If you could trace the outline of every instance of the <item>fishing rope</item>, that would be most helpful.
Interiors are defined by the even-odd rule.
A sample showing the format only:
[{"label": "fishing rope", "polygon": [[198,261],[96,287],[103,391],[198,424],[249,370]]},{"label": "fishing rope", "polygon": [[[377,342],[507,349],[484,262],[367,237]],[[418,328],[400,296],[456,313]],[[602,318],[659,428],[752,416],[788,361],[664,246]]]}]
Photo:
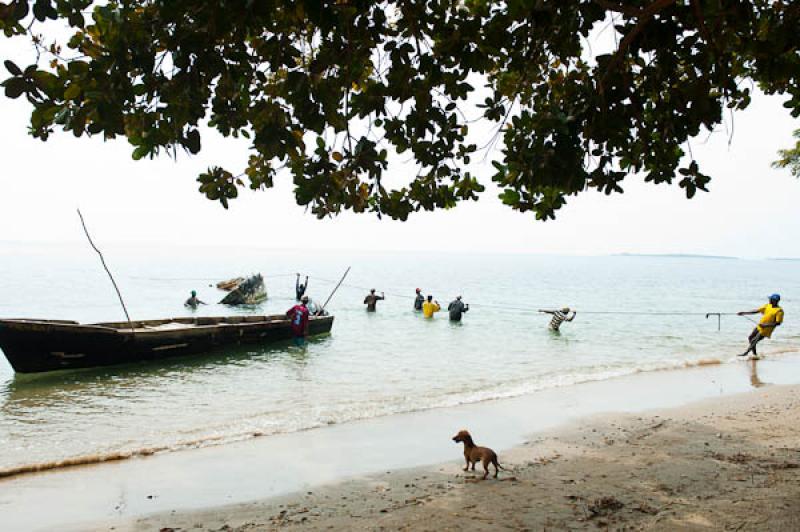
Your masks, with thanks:
[{"label": "fishing rope", "polygon": [[[198,281],[196,282],[218,281],[219,277],[182,278],[156,277],[129,276],[130,279],[153,281],[161,281],[165,282],[180,281]],[[283,277],[296,276],[296,273],[292,273],[288,274],[278,274],[262,275],[263,278],[278,278]]]},{"label": "fishing rope", "polygon": [[[757,321],[746,315],[730,312],[719,313],[715,312],[699,312],[674,310],[666,311],[640,311],[618,310],[579,310],[580,314],[601,315],[661,316],[692,316],[697,317],[702,316],[707,318],[711,316],[740,316],[757,325]],[[496,309],[538,313],[538,308],[548,308],[559,309],[563,307],[555,305],[548,305],[538,306],[532,304],[526,307],[503,304],[498,304],[479,302],[469,302],[470,306]],[[218,278],[207,277],[199,278],[176,278],[142,277],[131,276],[132,279],[169,282],[174,281],[214,281]],[[381,293],[395,298],[410,300],[415,300],[417,296],[388,291],[381,291]],[[348,283],[341,283],[341,288],[368,292],[374,288]],[[308,275],[308,280],[336,285],[340,281],[317,276]],[[261,275],[266,279],[274,279],[298,276],[296,271],[292,273],[284,273]]]},{"label": "fishing rope", "polygon": [[[713,312],[713,313],[682,311],[650,311],[580,310],[580,314],[605,315],[624,315],[647,316],[701,316],[706,317],[710,315],[717,316],[735,316],[740,315],[732,312],[722,313]],[[524,312],[534,312],[538,313],[538,310],[531,310],[538,305],[531,305],[527,307],[522,307],[510,305],[475,302],[470,302],[470,307],[477,307],[492,308],[504,310],[514,310]],[[385,291],[380,293],[394,297],[411,300],[415,300],[415,297],[407,294],[401,294]],[[368,291],[372,289],[364,286],[343,283],[341,288],[347,288],[364,291]],[[329,283],[336,283],[337,281],[309,275],[309,279]],[[550,305],[552,306],[541,306],[541,308],[554,308],[559,309],[563,307]],[[752,322],[758,324],[755,320],[743,315],[742,317]]]}]

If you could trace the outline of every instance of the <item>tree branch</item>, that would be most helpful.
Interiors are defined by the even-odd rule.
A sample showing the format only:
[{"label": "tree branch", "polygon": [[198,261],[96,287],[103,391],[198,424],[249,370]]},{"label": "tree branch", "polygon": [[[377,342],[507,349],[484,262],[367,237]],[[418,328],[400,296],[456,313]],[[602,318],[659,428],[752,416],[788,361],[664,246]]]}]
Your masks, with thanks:
[{"label": "tree branch", "polygon": [[[605,72],[602,77],[599,86],[599,90],[602,94],[605,80],[610,73],[616,68],[632,43],[642,32],[653,17],[667,7],[674,4],[677,0],[656,0],[643,10],[639,11],[637,16],[638,20],[633,28],[621,41]],[[594,0],[597,2],[605,2],[605,0]]]}]

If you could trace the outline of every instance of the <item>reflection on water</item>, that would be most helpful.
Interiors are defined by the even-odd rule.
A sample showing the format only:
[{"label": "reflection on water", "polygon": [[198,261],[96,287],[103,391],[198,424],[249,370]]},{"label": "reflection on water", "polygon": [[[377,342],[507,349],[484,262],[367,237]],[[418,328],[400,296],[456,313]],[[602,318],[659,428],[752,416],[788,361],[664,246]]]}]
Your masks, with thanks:
[{"label": "reflection on water", "polygon": [[758,375],[758,362],[755,358],[747,361],[748,363],[750,375],[750,383],[754,388],[758,388],[770,383],[767,383],[761,381]]},{"label": "reflection on water", "polygon": [[[221,294],[207,284],[241,273],[263,271],[270,299],[253,309],[228,309],[212,303],[193,315],[258,314],[284,313],[294,302],[294,271],[309,272],[311,297],[324,301],[348,264],[355,267],[331,304],[336,320],[331,335],[315,338],[299,349],[289,341],[264,347],[233,347],[202,355],[132,365],[16,377],[3,359],[0,367],[0,469],[79,456],[101,456],[214,442],[296,430],[395,413],[517,395],[540,389],[658,369],[691,367],[717,361],[732,362],[745,344],[751,324],[735,317],[723,317],[721,331],[703,316],[667,316],[635,315],[636,310],[732,311],[751,308],[778,285],[784,293],[800,293],[800,277],[785,263],[771,264],[769,286],[764,285],[760,262],[620,257],[574,258],[516,256],[382,255],[302,255],[231,249],[196,262],[194,255],[168,250],[153,252],[107,250],[133,318],[142,319],[189,315],[182,302],[193,288],[205,302],[219,301]],[[4,316],[105,321],[121,318],[115,296],[94,256],[80,252],[4,251],[0,248],[0,291]],[[414,288],[421,285],[444,306],[459,293],[471,304],[461,323],[450,323],[445,311],[428,321],[412,310]],[[800,330],[787,297],[785,326],[763,349],[770,354],[796,352]],[[535,312],[538,308],[567,306],[578,309],[579,319],[563,325],[559,336],[546,329],[550,319]],[[358,286],[387,291],[376,313],[366,313],[362,301],[367,292]],[[581,310],[621,309],[635,314],[580,314]],[[762,385],[755,363],[748,369],[753,386]]]},{"label": "reflection on water", "polygon": [[106,367],[58,371],[36,374],[15,374],[4,383],[0,383],[0,412],[10,412],[14,408],[52,407],[62,403],[87,397],[123,398],[128,399],[145,390],[163,386],[165,381],[200,382],[204,374],[213,375],[233,366],[246,367],[253,363],[277,365],[296,370],[307,365],[310,352],[307,345],[324,345],[329,335],[309,338],[306,346],[297,347],[290,341],[277,342],[267,346],[231,346],[200,354]]}]

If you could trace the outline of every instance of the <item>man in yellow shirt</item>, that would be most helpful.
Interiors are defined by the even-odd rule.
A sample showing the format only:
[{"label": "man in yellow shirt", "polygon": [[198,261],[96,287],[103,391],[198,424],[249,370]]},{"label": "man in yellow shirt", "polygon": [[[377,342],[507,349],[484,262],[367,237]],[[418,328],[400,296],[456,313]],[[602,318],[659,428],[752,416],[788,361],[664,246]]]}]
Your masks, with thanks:
[{"label": "man in yellow shirt", "polygon": [[747,350],[739,356],[747,356],[752,350],[753,356],[758,356],[756,348],[757,344],[764,338],[769,338],[776,327],[782,324],[784,317],[784,310],[779,306],[780,294],[772,294],[769,298],[769,303],[755,310],[738,312],[737,314],[741,316],[753,314],[762,314],[762,318],[749,337],[750,344]]},{"label": "man in yellow shirt", "polygon": [[424,318],[433,318],[434,314],[440,310],[440,306],[437,301],[433,301],[432,295],[428,295],[426,300],[423,304],[422,309]]}]

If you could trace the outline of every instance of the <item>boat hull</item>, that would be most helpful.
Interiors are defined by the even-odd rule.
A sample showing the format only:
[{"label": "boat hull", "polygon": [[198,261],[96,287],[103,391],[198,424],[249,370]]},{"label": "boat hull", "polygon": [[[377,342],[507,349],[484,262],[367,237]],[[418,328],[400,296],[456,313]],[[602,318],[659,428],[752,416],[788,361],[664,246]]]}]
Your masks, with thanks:
[{"label": "boat hull", "polygon": [[[127,323],[111,323],[84,325],[74,322],[39,320],[0,320],[0,347],[16,373],[34,373],[58,370],[96,367],[155,360],[202,353],[228,346],[251,344],[266,344],[291,339],[292,333],[289,321],[284,315],[219,318],[182,318],[133,322],[133,331]],[[309,324],[309,335],[315,335],[330,332],[334,316],[311,317]]]}]

